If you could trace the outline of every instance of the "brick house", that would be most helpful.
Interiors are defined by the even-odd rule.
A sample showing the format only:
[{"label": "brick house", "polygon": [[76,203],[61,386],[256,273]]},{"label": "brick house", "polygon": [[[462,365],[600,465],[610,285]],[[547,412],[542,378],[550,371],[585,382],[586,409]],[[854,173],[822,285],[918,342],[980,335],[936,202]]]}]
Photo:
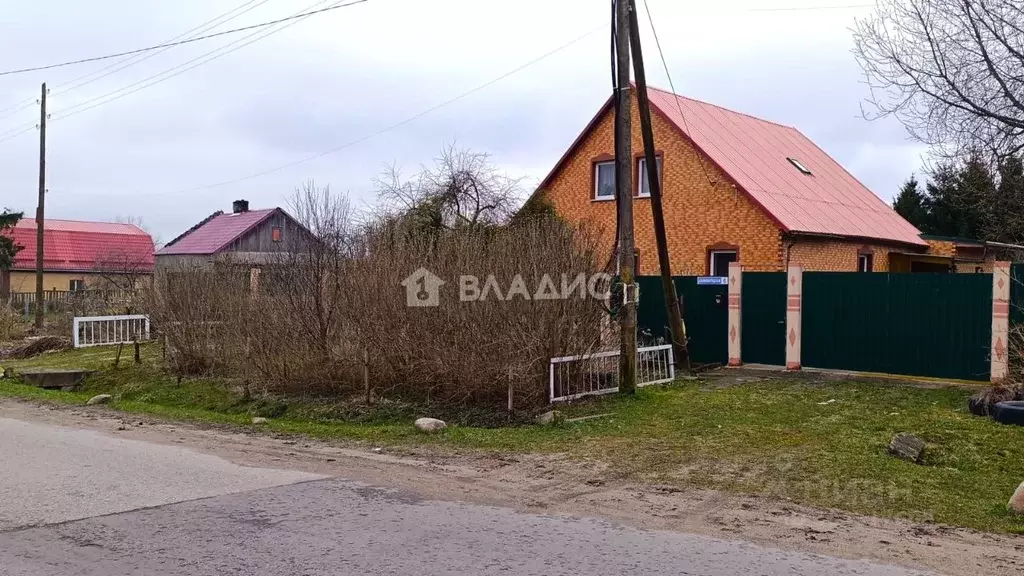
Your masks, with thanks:
[{"label": "brick house", "polygon": [[[920,232],[798,130],[656,89],[649,90],[653,127],[661,175],[668,244],[673,274],[726,276],[729,262],[737,261],[749,271],[780,271],[797,264],[810,271],[890,271],[890,260],[926,254],[930,245],[920,237]],[[571,222],[593,225],[610,252],[614,244],[616,210],[614,196],[613,102],[609,99],[534,192],[551,203],[557,213]],[[658,265],[636,102],[634,98],[632,125],[634,222],[639,274],[658,274]]]}]

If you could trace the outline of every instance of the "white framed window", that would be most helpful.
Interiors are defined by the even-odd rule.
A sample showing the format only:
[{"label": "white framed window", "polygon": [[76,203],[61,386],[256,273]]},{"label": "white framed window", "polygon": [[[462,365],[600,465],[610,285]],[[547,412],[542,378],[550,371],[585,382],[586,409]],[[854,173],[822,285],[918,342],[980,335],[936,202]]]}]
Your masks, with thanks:
[{"label": "white framed window", "polygon": [[[637,189],[637,195],[641,197],[650,197],[650,192],[649,181],[646,166],[646,158],[641,157],[639,161]],[[661,183],[662,165],[662,156],[656,156],[657,170],[657,177]]]},{"label": "white framed window", "polygon": [[599,200],[605,200],[614,199],[615,195],[615,161],[608,161],[594,163],[594,180],[595,184],[594,199]]},{"label": "white framed window", "polygon": [[729,275],[729,264],[738,261],[738,253],[734,250],[711,250],[709,260],[709,271],[711,276],[726,277]]},{"label": "white framed window", "polygon": [[73,292],[85,290],[85,281],[81,279],[73,279],[69,281],[69,290]]},{"label": "white framed window", "polygon": [[858,255],[858,272],[873,272],[873,254],[869,253],[863,253]]}]

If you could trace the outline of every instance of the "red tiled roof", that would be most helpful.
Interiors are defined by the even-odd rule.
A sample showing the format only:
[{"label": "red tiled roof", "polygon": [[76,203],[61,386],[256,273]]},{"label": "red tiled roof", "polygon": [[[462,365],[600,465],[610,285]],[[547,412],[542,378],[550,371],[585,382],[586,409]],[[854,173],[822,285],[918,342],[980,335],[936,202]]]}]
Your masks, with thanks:
[{"label": "red tiled roof", "polygon": [[218,214],[173,241],[157,252],[157,256],[168,255],[210,255],[218,252],[262,222],[279,208],[259,210],[252,210],[240,213],[226,213]]},{"label": "red tiled roof", "polygon": [[[129,262],[140,272],[151,272],[154,267],[154,244],[150,235],[135,225],[125,224],[46,219],[44,226],[44,271],[92,271],[107,261]],[[36,221],[32,218],[22,218],[14,228],[6,232],[22,249],[16,254],[12,268],[16,270],[34,270],[36,254]]]},{"label": "red tiled roof", "polygon": [[[650,87],[649,96],[651,106],[668,120],[775,220],[786,232],[832,235],[889,241],[920,246],[927,246],[919,237],[920,232],[810,140],[796,129]],[[806,176],[787,159],[794,158],[812,172]],[[546,185],[567,157],[567,153],[540,187]],[[609,107],[609,102],[598,116]]]}]

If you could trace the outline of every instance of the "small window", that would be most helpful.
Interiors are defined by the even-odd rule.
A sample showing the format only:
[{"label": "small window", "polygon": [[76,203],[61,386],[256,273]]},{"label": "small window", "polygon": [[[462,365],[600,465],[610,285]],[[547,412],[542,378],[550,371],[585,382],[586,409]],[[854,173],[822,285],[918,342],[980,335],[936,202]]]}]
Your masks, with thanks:
[{"label": "small window", "polygon": [[736,251],[730,250],[715,250],[710,252],[710,259],[709,266],[711,276],[726,277],[729,275],[729,264],[738,261],[738,255]]},{"label": "small window", "polygon": [[69,290],[73,292],[85,290],[85,284],[84,280],[80,279],[72,279],[69,283]]},{"label": "small window", "polygon": [[282,238],[282,227],[272,227],[272,242],[280,242]]},{"label": "small window", "polygon": [[[649,197],[650,193],[649,180],[646,169],[646,158],[639,158],[638,181],[638,196],[643,197]],[[656,160],[658,172],[657,174],[660,183],[662,171],[662,157],[657,155]]]},{"label": "small window", "polygon": [[873,272],[873,254],[860,254],[858,257],[858,272]]},{"label": "small window", "polygon": [[976,266],[975,269],[975,273],[981,274],[979,273],[984,273],[984,268],[980,266]]},{"label": "small window", "polygon": [[798,160],[788,156],[787,160],[802,173],[806,175],[812,175],[812,172]]},{"label": "small window", "polygon": [[600,162],[595,164],[595,182],[594,199],[613,199],[615,196],[615,162]]}]

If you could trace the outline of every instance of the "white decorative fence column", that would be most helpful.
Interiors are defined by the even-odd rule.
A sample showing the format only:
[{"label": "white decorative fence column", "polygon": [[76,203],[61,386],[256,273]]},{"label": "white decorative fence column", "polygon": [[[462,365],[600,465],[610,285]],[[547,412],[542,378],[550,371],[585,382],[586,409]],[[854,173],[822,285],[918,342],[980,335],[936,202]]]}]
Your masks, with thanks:
[{"label": "white decorative fence column", "polygon": [[728,366],[738,366],[742,364],[741,345],[741,326],[742,322],[741,305],[742,271],[741,266],[738,262],[729,263],[728,289],[728,321],[729,325],[728,334]]},{"label": "white decorative fence column", "polygon": [[1005,380],[1008,375],[1009,313],[1010,302],[1011,264],[1007,262],[996,262],[993,271],[993,299],[991,362],[991,382],[999,382]]},{"label": "white decorative fence column", "polygon": [[787,273],[787,298],[786,321],[786,369],[791,370],[797,370],[801,369],[802,311],[802,283],[803,269],[799,266],[789,266]]}]

